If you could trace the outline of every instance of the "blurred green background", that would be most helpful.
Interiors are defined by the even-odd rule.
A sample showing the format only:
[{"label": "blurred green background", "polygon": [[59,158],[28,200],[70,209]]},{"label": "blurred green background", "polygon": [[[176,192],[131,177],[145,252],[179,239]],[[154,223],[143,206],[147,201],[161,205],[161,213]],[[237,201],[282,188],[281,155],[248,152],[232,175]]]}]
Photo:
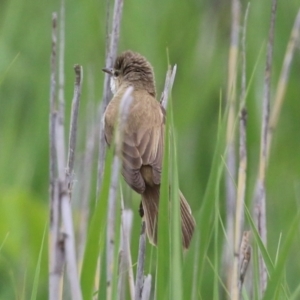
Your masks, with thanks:
[{"label": "blurred green background", "polygon": [[[27,299],[30,294],[44,227],[48,219],[48,130],[51,36],[51,13],[60,9],[59,1],[38,1],[2,0],[0,12],[0,246],[0,299]],[[230,0],[199,1],[147,0],[143,1],[125,0],[118,52],[129,49],[142,53],[154,65],[158,95],[162,92],[167,65],[166,47],[169,49],[170,63],[179,65],[173,90],[174,114],[177,133],[180,186],[193,210],[199,211],[209,174],[216,140],[220,102],[220,94],[224,105],[227,85],[227,68],[231,21]],[[273,142],[267,178],[267,201],[268,247],[271,255],[275,256],[280,233],[284,236],[300,202],[300,124],[299,120],[300,108],[300,57],[298,48],[293,62],[285,101]],[[73,64],[80,63],[84,70],[83,94],[80,110],[80,131],[84,133],[88,98],[92,95],[96,102],[101,101],[105,53],[106,1],[86,0],[88,1],[66,1],[66,46],[65,59],[66,81],[66,125],[68,121],[74,81]],[[250,6],[246,43],[247,67],[247,78],[251,75],[257,60],[258,64],[247,101],[248,115],[248,173],[247,202],[251,201],[258,162],[266,44],[269,27],[271,1],[253,0]],[[271,95],[274,96],[283,58],[297,11],[300,5],[298,0],[287,0],[278,3],[274,48],[272,87]],[[291,289],[297,285],[300,266],[298,256],[300,244],[299,231],[287,266],[287,276]],[[45,299],[47,292],[47,247],[44,248],[38,298]],[[83,135],[79,143],[79,154],[83,148]],[[247,2],[242,0],[242,12],[244,13]],[[139,218],[136,214],[135,223],[138,231]],[[133,237],[133,249],[137,244],[137,238]],[[259,51],[263,46],[262,54],[259,58]]]}]

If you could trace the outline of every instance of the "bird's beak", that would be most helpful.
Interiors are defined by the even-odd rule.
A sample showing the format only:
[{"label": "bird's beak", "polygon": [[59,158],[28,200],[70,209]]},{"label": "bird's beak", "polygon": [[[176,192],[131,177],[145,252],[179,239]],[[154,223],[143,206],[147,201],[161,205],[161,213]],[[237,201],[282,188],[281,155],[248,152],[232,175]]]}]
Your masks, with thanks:
[{"label": "bird's beak", "polygon": [[111,68],[103,68],[102,71],[109,74],[109,75],[113,75],[113,69]]}]

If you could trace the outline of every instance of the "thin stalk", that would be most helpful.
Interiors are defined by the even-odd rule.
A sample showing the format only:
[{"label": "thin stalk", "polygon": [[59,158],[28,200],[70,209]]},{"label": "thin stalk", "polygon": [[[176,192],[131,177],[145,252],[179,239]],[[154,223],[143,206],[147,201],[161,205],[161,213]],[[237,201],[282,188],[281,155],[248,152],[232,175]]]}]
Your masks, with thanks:
[{"label": "thin stalk", "polygon": [[124,289],[126,273],[128,273],[129,291],[130,295],[130,299],[134,300],[135,288],[134,277],[132,265],[132,260],[130,248],[130,240],[132,224],[133,217],[133,213],[130,209],[124,210],[124,200],[122,195],[121,200],[121,208],[122,212],[121,221],[122,221],[121,228],[122,240],[121,245],[121,249],[120,251],[122,255],[120,258],[119,277],[119,285],[118,289],[119,295],[119,299],[123,299],[121,291],[125,290]]},{"label": "thin stalk", "polygon": [[287,85],[289,77],[290,70],[296,46],[299,41],[300,31],[300,10],[299,8],[294,24],[286,51],[282,68],[279,80],[277,87],[275,98],[274,105],[271,111],[270,120],[268,127],[267,152],[267,162],[270,155],[270,148],[274,131],[276,128],[281,110],[283,103]]},{"label": "thin stalk", "polygon": [[152,277],[149,273],[145,278],[144,281],[142,297],[142,300],[148,300],[150,299],[151,291],[151,287]]},{"label": "thin stalk", "polygon": [[166,76],[165,82],[164,89],[161,96],[160,102],[166,111],[167,108],[169,96],[171,92],[174,82],[176,74],[177,69],[177,65],[175,64],[173,68],[168,70]]},{"label": "thin stalk", "polygon": [[239,270],[239,248],[241,243],[242,233],[244,225],[244,214],[245,192],[246,188],[247,166],[247,158],[246,135],[247,111],[245,106],[246,88],[246,48],[245,44],[246,38],[246,28],[249,9],[249,3],[245,13],[242,40],[242,81],[240,103],[241,110],[240,114],[239,133],[240,144],[239,147],[239,165],[238,176],[237,195],[236,204],[234,236],[234,253],[232,275],[231,295],[231,299],[236,300],[240,299],[240,295],[238,286],[239,282],[238,278]]},{"label": "thin stalk", "polygon": [[239,259],[239,281],[238,285],[239,291],[239,296],[241,299],[242,290],[245,277],[251,258],[251,254],[252,250],[250,243],[251,232],[249,231],[244,231],[243,235],[240,248]]},{"label": "thin stalk", "polygon": [[66,174],[69,191],[71,191],[75,158],[76,143],[77,135],[77,129],[78,117],[80,101],[82,85],[83,75],[82,67],[79,65],[75,65],[74,68],[75,73],[75,77],[74,94],[72,102],[72,108],[70,124],[69,144],[68,151],[68,156]]},{"label": "thin stalk", "polygon": [[[71,204],[71,189],[69,182],[68,174],[72,174],[73,170],[76,147],[76,133],[78,114],[78,110],[81,92],[82,74],[82,69],[78,64],[74,68],[76,76],[73,101],[73,108],[71,114],[71,121],[68,154],[68,161],[66,165],[64,158],[65,148],[64,133],[64,124],[61,119],[58,120],[56,130],[56,143],[57,147],[58,167],[59,189],[59,202],[63,227],[63,239],[67,269],[67,274],[69,281],[72,299],[82,300],[82,295],[79,280],[77,268],[75,245],[74,229],[73,224]],[[67,165],[67,170],[65,172],[65,166]]]},{"label": "thin stalk", "polygon": [[231,34],[229,54],[228,65],[227,101],[229,109],[228,113],[227,130],[226,138],[227,152],[226,160],[227,170],[225,177],[226,189],[226,234],[229,242],[225,246],[225,251],[223,251],[223,271],[227,278],[227,288],[230,290],[232,274],[232,259],[234,235],[234,220],[236,197],[236,190],[234,181],[236,177],[236,162],[235,139],[236,106],[236,93],[237,69],[239,50],[239,37],[240,15],[240,4],[239,0],[231,0]]},{"label": "thin stalk", "polygon": [[78,258],[80,269],[81,269],[86,243],[88,227],[89,223],[89,201],[91,192],[92,180],[92,171],[93,167],[95,150],[95,146],[98,134],[98,129],[94,118],[92,118],[94,105],[92,105],[94,99],[90,99],[90,106],[88,110],[87,117],[88,122],[87,123],[86,134],[85,149],[82,161],[82,170],[80,180],[80,190],[79,194],[80,204],[79,236],[77,244],[78,252]]},{"label": "thin stalk", "polygon": [[49,254],[49,300],[57,300],[62,299],[63,274],[64,258],[64,249],[61,244],[59,231],[60,225],[60,217],[59,192],[59,187],[58,182],[56,179],[57,166],[56,145],[56,133],[55,131],[57,119],[56,104],[56,75],[57,53],[57,13],[52,13],[52,40],[51,63],[50,95],[49,133],[49,143],[50,147],[49,152],[49,166],[50,172],[49,177],[50,185],[49,189],[50,211],[50,220],[49,225],[50,229]]},{"label": "thin stalk", "polygon": [[239,261],[239,249],[241,241],[242,230],[244,221],[244,206],[246,183],[247,157],[246,144],[246,121],[247,113],[245,108],[241,111],[240,124],[240,160],[238,176],[237,204],[236,209],[235,223],[234,242],[234,254],[233,267],[232,280],[231,299],[236,300],[240,299],[239,296],[240,296],[238,287]]},{"label": "thin stalk", "polygon": [[62,120],[62,122],[64,121],[65,111],[65,97],[64,93],[65,77],[64,66],[65,44],[65,0],[61,0],[60,16],[59,41],[59,80],[58,95],[59,109]]},{"label": "thin stalk", "polygon": [[119,111],[119,119],[118,128],[116,131],[115,139],[116,151],[113,161],[112,168],[111,182],[109,194],[108,211],[107,237],[107,241],[106,245],[107,249],[107,262],[106,266],[107,268],[106,272],[107,286],[107,298],[108,300],[112,299],[112,281],[115,268],[114,254],[115,246],[115,234],[116,206],[117,192],[119,177],[119,171],[121,164],[120,158],[121,156],[121,151],[124,125],[126,121],[128,115],[129,109],[132,99],[131,95],[132,91],[132,87],[129,87],[124,94],[121,100]]},{"label": "thin stalk", "polygon": [[144,279],[144,265],[146,246],[146,225],[144,219],[142,222],[140,236],[139,245],[138,260],[136,277],[135,296],[134,300],[141,300],[142,298]]},{"label": "thin stalk", "polygon": [[[110,88],[110,79],[109,74],[105,73],[102,102],[99,107],[99,125],[100,129],[99,134],[99,150],[98,167],[97,190],[97,195],[98,197],[101,188],[104,166],[106,148],[106,144],[104,136],[104,130],[102,122],[102,118],[106,108],[112,96]],[[120,28],[122,15],[123,5],[123,0],[115,0],[113,17],[111,34],[107,36],[106,43],[109,44],[109,49],[106,54],[105,67],[112,67],[114,62],[116,58],[118,45]],[[107,2],[107,8],[109,11],[109,2]],[[109,20],[107,18],[107,29]],[[109,12],[107,12],[107,17],[109,16]],[[106,47],[108,48],[108,44]]]},{"label": "thin stalk", "polygon": [[[263,104],[262,123],[261,134],[260,151],[259,172],[256,185],[255,194],[255,219],[258,231],[265,246],[267,242],[266,213],[266,199],[265,180],[267,161],[268,130],[269,123],[270,107],[270,100],[271,96],[270,93],[271,77],[273,53],[273,46],[275,22],[276,13],[277,5],[277,0],[272,0],[272,7],[269,36],[268,41],[266,64],[265,71],[264,87]],[[261,254],[259,254],[260,282],[260,289],[261,295],[263,295],[267,285],[267,270],[263,258]]]},{"label": "thin stalk", "polygon": [[71,295],[73,300],[79,300],[83,299],[79,282],[76,259],[74,229],[72,217],[72,211],[70,203],[70,197],[69,193],[66,188],[60,190],[61,197],[61,201],[62,219],[64,226],[64,237],[65,251],[66,255],[65,257],[66,261],[67,273],[70,285],[70,289]]}]

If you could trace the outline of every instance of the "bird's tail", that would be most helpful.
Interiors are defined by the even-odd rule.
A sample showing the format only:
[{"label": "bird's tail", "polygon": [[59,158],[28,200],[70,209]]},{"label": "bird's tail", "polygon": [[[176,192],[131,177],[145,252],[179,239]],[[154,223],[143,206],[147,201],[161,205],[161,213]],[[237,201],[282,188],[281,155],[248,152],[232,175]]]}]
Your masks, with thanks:
[{"label": "bird's tail", "polygon": [[157,245],[157,228],[158,208],[160,191],[160,187],[159,185],[149,186],[146,185],[146,189],[142,195],[142,204],[144,217],[146,225],[146,230],[149,240],[152,244]]},{"label": "bird's tail", "polygon": [[188,248],[190,244],[194,230],[195,226],[195,221],[192,215],[191,209],[187,201],[184,196],[180,190],[180,205],[182,228],[182,241],[184,248]]},{"label": "bird's tail", "polygon": [[[157,229],[158,208],[160,192],[160,185],[155,185],[153,186],[147,186],[142,196],[142,204],[143,210],[146,226],[146,231],[149,239],[152,244],[157,245]],[[195,222],[191,212],[190,206],[181,192],[180,193],[180,204],[182,232],[182,241],[184,248],[188,248],[192,237],[195,226]]]}]

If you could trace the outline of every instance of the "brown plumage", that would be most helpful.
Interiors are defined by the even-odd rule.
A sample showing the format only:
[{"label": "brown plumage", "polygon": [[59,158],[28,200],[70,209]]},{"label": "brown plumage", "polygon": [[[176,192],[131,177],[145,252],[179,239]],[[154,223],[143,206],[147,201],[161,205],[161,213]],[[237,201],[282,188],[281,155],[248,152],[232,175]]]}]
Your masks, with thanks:
[{"label": "brown plumage", "polygon": [[[103,70],[111,75],[111,87],[114,95],[107,107],[104,120],[105,124],[105,137],[109,146],[112,143],[113,133],[118,116],[119,104],[124,93],[129,86],[133,87],[132,95],[133,99],[123,133],[122,162],[122,175],[130,187],[142,196],[142,210],[145,218],[147,235],[152,243],[157,244],[157,220],[160,188],[162,161],[164,146],[165,110],[155,98],[156,94],[153,69],[149,62],[141,55],[130,51],[126,51],[117,57],[113,68]],[[189,205],[180,191],[180,202],[182,225],[182,240],[184,248],[188,248],[193,232],[195,224]]]}]

